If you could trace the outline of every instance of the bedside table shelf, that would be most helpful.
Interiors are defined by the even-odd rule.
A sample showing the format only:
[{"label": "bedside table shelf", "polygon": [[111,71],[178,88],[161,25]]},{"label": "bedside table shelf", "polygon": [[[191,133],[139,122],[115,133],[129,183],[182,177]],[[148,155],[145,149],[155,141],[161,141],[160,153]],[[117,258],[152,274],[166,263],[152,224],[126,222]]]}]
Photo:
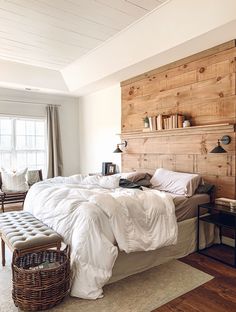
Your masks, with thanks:
[{"label": "bedside table shelf", "polygon": [[[202,254],[209,257],[236,268],[236,211],[232,211],[229,206],[224,206],[211,203],[203,204],[198,206],[198,216],[197,239],[197,251]],[[209,247],[202,249],[201,250],[199,244],[200,240],[200,222],[204,222],[215,225],[219,228],[220,244],[215,244]],[[222,243],[222,228],[226,228],[234,231],[234,247],[232,247]],[[201,210],[204,210],[209,214],[205,215],[200,215]],[[229,259],[230,257],[230,261],[226,261],[220,257]]]},{"label": "bedside table shelf", "polygon": [[214,213],[216,214],[211,214],[206,216],[200,217],[200,220],[203,221],[214,224],[218,226],[224,227],[232,229],[234,227],[235,223],[234,218],[228,215],[223,215],[220,213]]}]

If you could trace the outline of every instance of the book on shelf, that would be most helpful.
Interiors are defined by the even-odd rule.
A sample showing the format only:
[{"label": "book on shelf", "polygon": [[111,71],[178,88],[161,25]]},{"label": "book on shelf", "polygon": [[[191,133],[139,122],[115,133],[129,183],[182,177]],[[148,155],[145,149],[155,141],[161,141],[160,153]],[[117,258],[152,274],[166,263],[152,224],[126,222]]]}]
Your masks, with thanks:
[{"label": "book on shelf", "polygon": [[153,126],[153,130],[157,130],[157,121],[156,116],[153,116],[152,119]]},{"label": "book on shelf", "polygon": [[178,128],[178,114],[174,114],[176,115],[173,115],[173,128]]},{"label": "book on shelf", "polygon": [[163,116],[160,114],[156,117],[157,121],[157,130],[162,130],[163,128]]},{"label": "book on shelf", "polygon": [[168,129],[167,123],[168,119],[166,118],[164,118],[164,129]]},{"label": "book on shelf", "polygon": [[153,131],[157,130],[157,121],[156,116],[150,116],[152,117],[148,117],[149,121],[149,126],[151,131]]},{"label": "book on shelf", "polygon": [[178,114],[177,115],[177,127],[179,128],[183,128],[183,124],[185,117],[184,119],[184,115]]},{"label": "book on shelf", "polygon": [[153,117],[148,117],[149,123],[149,127],[151,131],[153,131],[152,118]]}]

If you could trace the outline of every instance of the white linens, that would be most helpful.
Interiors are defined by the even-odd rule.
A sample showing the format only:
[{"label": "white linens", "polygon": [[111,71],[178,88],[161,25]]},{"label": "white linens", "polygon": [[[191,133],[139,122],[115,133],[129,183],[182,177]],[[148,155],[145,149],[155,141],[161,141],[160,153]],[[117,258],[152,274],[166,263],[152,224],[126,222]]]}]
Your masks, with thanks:
[{"label": "white linens", "polygon": [[118,247],[126,252],[153,250],[165,246],[177,243],[177,226],[174,203],[170,195],[156,190],[131,190],[119,188],[109,189],[109,185],[116,185],[117,176],[114,176],[114,182],[110,176],[110,182],[106,181],[106,188],[102,188],[104,177],[88,177],[80,175],[69,178],[56,178],[37,183],[29,191],[25,200],[24,209],[30,212],[37,218],[41,220],[64,237],[65,243],[71,246],[71,261],[73,276],[71,295],[82,298],[93,299],[102,297],[102,288],[110,278],[112,274],[112,269],[118,254]]}]

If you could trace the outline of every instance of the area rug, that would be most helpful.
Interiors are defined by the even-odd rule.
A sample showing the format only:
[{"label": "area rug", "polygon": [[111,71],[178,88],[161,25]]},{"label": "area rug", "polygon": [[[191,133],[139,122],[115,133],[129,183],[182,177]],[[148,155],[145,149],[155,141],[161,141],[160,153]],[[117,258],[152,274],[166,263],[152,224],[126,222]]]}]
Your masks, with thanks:
[{"label": "area rug", "polygon": [[[212,279],[213,277],[177,260],[172,261],[161,265],[144,272],[134,275],[122,280],[104,287],[104,298],[100,299],[94,301],[68,297],[59,305],[49,310],[52,312],[124,312],[149,312],[174,299],[188,292]],[[9,266],[0,269],[0,312],[14,312],[18,311],[11,298],[11,268]]]}]

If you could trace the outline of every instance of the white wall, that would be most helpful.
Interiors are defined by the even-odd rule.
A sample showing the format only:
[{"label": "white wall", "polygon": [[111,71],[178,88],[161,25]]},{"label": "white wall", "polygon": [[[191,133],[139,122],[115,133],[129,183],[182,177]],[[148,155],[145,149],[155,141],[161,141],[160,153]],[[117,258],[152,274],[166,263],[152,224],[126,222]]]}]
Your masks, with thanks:
[{"label": "white wall", "polygon": [[120,167],[121,154],[113,154],[113,150],[116,148],[116,144],[120,142],[120,138],[117,134],[121,133],[121,92],[119,84],[107,89],[79,98],[79,114],[80,118],[79,122],[80,160],[80,173],[96,173],[101,171],[102,162],[111,161]]},{"label": "white wall", "polygon": [[17,88],[29,87],[34,88],[40,88],[42,91],[47,92],[47,90],[67,93],[68,89],[60,72],[56,70],[39,67],[20,63],[4,60],[0,60],[0,69],[1,67],[0,76],[0,83],[1,87],[8,88],[8,87]]},{"label": "white wall", "polygon": [[0,91],[0,114],[6,114],[35,117],[46,117],[46,112],[45,108],[47,104],[51,104],[60,105],[59,112],[62,144],[63,162],[64,164],[63,175],[68,176],[79,172],[79,151],[78,122],[79,117],[78,108],[78,100],[72,97],[51,95],[47,94],[9,89],[2,89]]}]

